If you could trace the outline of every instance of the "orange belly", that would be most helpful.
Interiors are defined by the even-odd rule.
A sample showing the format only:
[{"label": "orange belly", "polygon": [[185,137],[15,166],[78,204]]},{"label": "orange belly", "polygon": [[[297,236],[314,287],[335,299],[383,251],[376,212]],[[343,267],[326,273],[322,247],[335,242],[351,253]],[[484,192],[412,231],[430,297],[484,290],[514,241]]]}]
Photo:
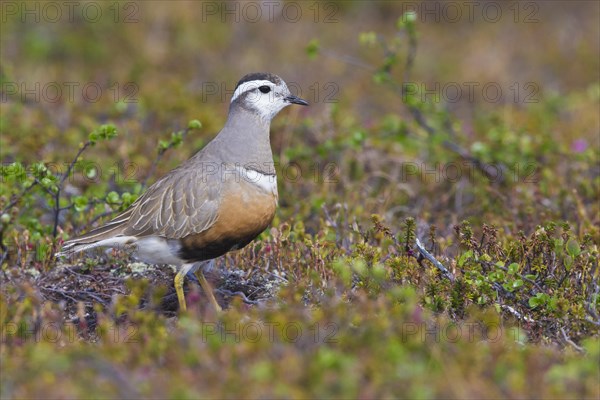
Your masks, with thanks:
[{"label": "orange belly", "polygon": [[270,225],[275,213],[277,204],[277,193],[268,193],[251,183],[242,180],[241,182],[226,183],[216,222],[207,230],[198,234],[191,235],[181,239],[181,248],[178,256],[189,262],[202,261],[218,257],[232,250],[243,248]]}]

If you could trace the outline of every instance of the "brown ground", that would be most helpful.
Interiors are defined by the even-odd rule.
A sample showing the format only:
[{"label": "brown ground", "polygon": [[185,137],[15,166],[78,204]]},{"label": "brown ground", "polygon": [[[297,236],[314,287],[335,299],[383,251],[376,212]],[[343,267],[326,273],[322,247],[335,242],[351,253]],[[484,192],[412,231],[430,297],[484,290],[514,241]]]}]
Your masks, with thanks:
[{"label": "brown ground", "polygon": [[[64,311],[65,320],[78,323],[83,309],[88,328],[93,328],[96,323],[96,310],[99,305],[103,311],[110,311],[118,296],[127,296],[131,294],[131,287],[128,283],[143,280],[147,283],[144,294],[140,299],[139,307],[153,310],[167,316],[177,316],[178,302],[173,283],[175,272],[173,268],[168,266],[154,266],[136,262],[116,264],[105,258],[92,259],[94,266],[90,267],[83,262],[73,265],[63,264],[49,271],[33,275],[23,272],[18,274],[14,273],[8,280],[25,291],[33,290],[42,302],[50,301],[59,304]],[[225,268],[218,264],[214,269],[205,272],[206,279],[212,284],[217,300],[223,308],[227,308],[234,297],[238,297],[246,304],[258,304],[267,300],[273,296],[276,289],[283,281],[277,276],[257,270],[249,272]],[[200,285],[187,278],[184,288],[189,306],[210,307]]]}]

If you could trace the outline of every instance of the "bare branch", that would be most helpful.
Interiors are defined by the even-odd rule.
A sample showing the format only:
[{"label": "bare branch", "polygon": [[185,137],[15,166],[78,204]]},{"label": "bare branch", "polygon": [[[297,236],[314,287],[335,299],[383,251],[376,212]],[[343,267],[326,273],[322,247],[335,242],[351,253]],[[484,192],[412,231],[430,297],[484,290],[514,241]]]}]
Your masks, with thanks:
[{"label": "bare branch", "polygon": [[418,238],[416,238],[415,241],[420,254],[429,261],[443,273],[450,281],[454,282],[455,278],[453,275],[445,266],[435,259],[435,257],[428,252]]},{"label": "bare branch", "polygon": [[578,352],[583,354],[586,353],[585,349],[575,343],[569,338],[564,329],[565,328],[561,328],[560,331],[562,335],[564,342],[570,345]]}]

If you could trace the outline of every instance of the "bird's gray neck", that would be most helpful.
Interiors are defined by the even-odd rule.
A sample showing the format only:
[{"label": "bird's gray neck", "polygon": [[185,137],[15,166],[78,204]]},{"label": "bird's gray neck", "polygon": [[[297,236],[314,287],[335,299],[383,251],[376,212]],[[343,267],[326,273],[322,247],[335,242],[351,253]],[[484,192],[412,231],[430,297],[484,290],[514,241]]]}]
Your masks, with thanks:
[{"label": "bird's gray neck", "polygon": [[254,113],[240,107],[232,107],[224,127],[215,140],[219,142],[220,154],[224,162],[238,164],[244,168],[251,169],[266,174],[275,174],[275,170],[270,142],[270,120],[266,120],[262,119]]}]

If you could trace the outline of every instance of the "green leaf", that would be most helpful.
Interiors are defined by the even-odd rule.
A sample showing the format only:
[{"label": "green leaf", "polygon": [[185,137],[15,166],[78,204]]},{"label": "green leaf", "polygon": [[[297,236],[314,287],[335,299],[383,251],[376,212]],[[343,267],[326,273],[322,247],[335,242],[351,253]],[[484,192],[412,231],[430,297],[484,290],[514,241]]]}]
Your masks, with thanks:
[{"label": "green leaf", "polygon": [[202,125],[200,121],[196,119],[192,119],[194,120],[189,121],[188,126],[189,129],[201,129]]},{"label": "green leaf", "polygon": [[106,197],[106,202],[110,204],[114,204],[119,203],[120,197],[118,193],[114,191],[112,191],[108,193]]},{"label": "green leaf", "polygon": [[416,12],[411,10],[406,12],[398,19],[396,23],[396,27],[399,29],[406,28],[414,28],[414,24],[417,20],[417,14]]},{"label": "green leaf", "polygon": [[111,124],[104,124],[97,128],[89,134],[88,138],[91,144],[95,144],[99,140],[109,140],[117,136],[117,131],[115,126]]},{"label": "green leaf", "polygon": [[519,264],[515,263],[511,263],[508,267],[508,273],[512,275],[516,274],[517,273],[519,268]]},{"label": "green leaf", "polygon": [[531,297],[528,301],[529,306],[533,308],[535,308],[539,306],[544,305],[550,301],[550,296],[545,293],[537,293],[535,297]]},{"label": "green leaf", "polygon": [[134,200],[133,201],[134,196],[130,193],[129,192],[126,192],[122,193],[121,197],[123,204],[123,205],[127,206],[131,204]]},{"label": "green leaf", "polygon": [[99,131],[99,137],[106,140],[109,140],[117,136],[117,131],[115,126],[111,124],[105,124],[100,126]]},{"label": "green leaf", "polygon": [[312,39],[308,44],[305,49],[305,50],[307,54],[310,59],[315,59],[317,56],[319,52],[320,48],[319,40],[317,39]]},{"label": "green leaf", "polygon": [[96,131],[92,131],[88,136],[88,140],[92,143],[90,144],[95,144],[99,138],[98,133]]},{"label": "green leaf", "polygon": [[14,162],[8,165],[0,165],[0,174],[3,178],[19,180],[24,180],[26,177],[26,172],[24,166],[19,162]]},{"label": "green leaf", "polygon": [[47,177],[45,177],[40,180],[41,185],[46,188],[50,188],[52,184],[53,183],[51,179]]},{"label": "green leaf", "polygon": [[373,76],[373,81],[377,84],[382,84],[390,80],[389,75],[387,72],[383,71],[378,71],[380,72],[376,72]]},{"label": "green leaf", "polygon": [[572,239],[569,239],[566,245],[567,249],[567,253],[572,257],[574,258],[580,255],[581,251],[580,247],[576,239],[570,238]]},{"label": "green leaf", "polygon": [[521,279],[516,279],[516,280],[512,282],[512,287],[515,288],[515,289],[520,287],[523,286],[523,280]]},{"label": "green leaf", "polygon": [[469,250],[468,251],[462,254],[458,261],[458,266],[461,267],[465,264],[466,261],[472,257],[472,252],[473,251]]},{"label": "green leaf", "polygon": [[573,259],[571,256],[567,255],[564,259],[564,265],[567,270],[570,270],[573,264]]},{"label": "green leaf", "polygon": [[359,35],[359,42],[360,44],[369,46],[373,45],[377,43],[377,35],[375,32],[371,31],[369,32],[361,32]]},{"label": "green leaf", "polygon": [[558,256],[562,255],[564,246],[564,240],[561,238],[557,238],[559,239],[554,239],[554,251],[557,256]]},{"label": "green leaf", "polygon": [[488,149],[487,145],[482,142],[478,141],[476,141],[471,144],[471,151],[479,155],[485,155],[489,153],[489,149]]},{"label": "green leaf", "polygon": [[9,214],[7,213],[5,213],[0,216],[0,221],[3,225],[7,225],[10,222],[11,218]]},{"label": "green leaf", "polygon": [[169,148],[170,144],[168,141],[164,140],[159,140],[158,147],[159,150],[163,150],[163,151]]},{"label": "green leaf", "polygon": [[88,165],[84,170],[84,172],[86,176],[88,179],[92,179],[96,177],[97,173],[96,167],[92,165]]},{"label": "green leaf", "polygon": [[83,196],[76,196],[73,201],[75,210],[79,212],[83,212],[88,204],[88,200],[87,197]]},{"label": "green leaf", "polygon": [[529,297],[528,303],[531,308],[536,308],[544,303],[537,297],[531,297],[530,299]]},{"label": "green leaf", "polygon": [[183,132],[179,131],[180,132],[173,132],[171,135],[171,144],[173,147],[178,146],[182,143],[183,139]]}]

